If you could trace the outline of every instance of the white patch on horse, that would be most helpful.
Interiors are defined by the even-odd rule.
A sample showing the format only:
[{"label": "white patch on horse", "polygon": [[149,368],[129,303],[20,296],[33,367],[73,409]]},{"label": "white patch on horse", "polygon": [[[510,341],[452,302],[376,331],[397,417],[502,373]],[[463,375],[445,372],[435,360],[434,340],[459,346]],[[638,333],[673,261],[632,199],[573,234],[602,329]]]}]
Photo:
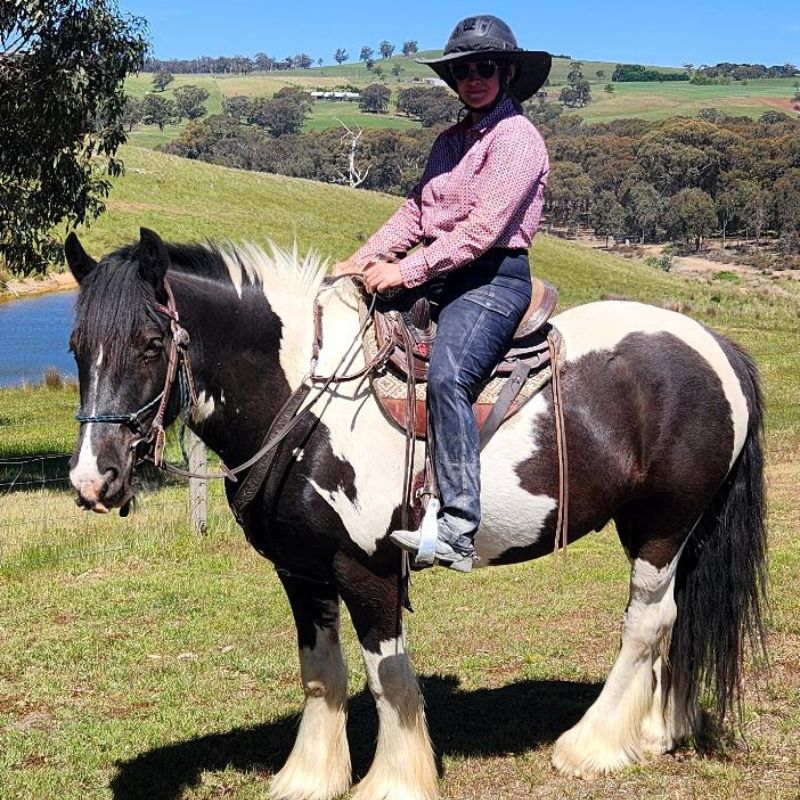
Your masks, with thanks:
[{"label": "white patch on horse", "polygon": [[368,684],[376,703],[379,722],[378,742],[373,762],[367,774],[354,791],[353,800],[372,800],[376,798],[396,798],[400,800],[420,800],[437,797],[437,774],[432,747],[428,734],[422,698],[415,675],[401,638],[382,641],[378,653],[362,648]]},{"label": "white patch on horse", "polygon": [[347,707],[347,673],[339,642],[338,603],[326,603],[330,608],[330,615],[337,620],[334,626],[323,628],[315,625],[316,641],[314,648],[300,648],[301,679],[306,700],[295,744],[284,766],[274,777],[271,783],[271,795],[278,797],[306,797],[329,798],[345,793],[351,784],[351,763],[346,731]]},{"label": "white patch on horse", "polygon": [[[94,504],[99,503],[100,493],[105,483],[105,479],[99,472],[97,457],[92,445],[92,441],[95,430],[95,423],[88,422],[81,425],[81,444],[76,465],[70,472],[70,480],[73,486],[84,499]],[[99,370],[103,360],[103,349],[101,345],[94,367],[91,371],[86,396],[89,406],[88,416],[97,416],[99,388]]]},{"label": "white patch on horse", "polygon": [[476,549],[483,565],[510,549],[529,546],[539,540],[546,519],[556,506],[556,500],[548,495],[532,495],[523,489],[516,468],[536,451],[535,436],[537,428],[544,424],[548,409],[544,395],[538,393],[513,417],[498,429],[481,455],[481,487],[482,523],[475,540]]},{"label": "white patch on horse", "polygon": [[564,337],[567,361],[572,362],[589,353],[601,350],[612,350],[628,335],[639,332],[652,334],[667,332],[679,338],[703,357],[718,376],[730,408],[734,435],[734,444],[729,466],[732,466],[742,449],[747,433],[749,417],[747,403],[739,379],[721,347],[712,334],[699,323],[684,315],[665,309],[639,303],[623,301],[604,301],[579,306],[566,311],[550,320]]},{"label": "white patch on horse", "polygon": [[253,285],[260,286],[273,311],[280,319],[282,326],[279,357],[281,367],[291,388],[298,388],[303,378],[308,372],[313,336],[312,300],[327,269],[328,262],[315,251],[309,251],[302,259],[299,255],[296,244],[290,252],[270,242],[270,254],[250,242],[222,252],[226,265],[240,297],[242,296],[244,277]]},{"label": "white patch on horse", "polygon": [[[354,470],[355,497],[352,502],[343,489],[326,490],[311,479],[310,484],[338,515],[352,540],[367,554],[375,553],[378,542],[389,530],[394,509],[401,503],[404,462],[404,437],[397,431],[393,431],[379,409],[368,388],[362,388],[361,395],[356,402],[337,399],[330,400],[315,412],[321,416],[329,432],[332,451],[335,456],[349,464]],[[416,467],[421,468],[421,448],[417,448]],[[375,446],[380,441],[380,454],[377,460]]]},{"label": "white patch on horse", "polygon": [[[329,389],[327,397],[315,406],[312,413],[321,418],[328,430],[333,454],[351,466],[355,475],[355,501],[351,501],[342,489],[329,491],[312,482],[312,486],[339,516],[353,541],[368,554],[372,554],[389,529],[394,509],[402,502],[402,487],[405,453],[404,436],[386,420],[366,381],[356,380],[339,384]],[[346,288],[323,292],[320,299],[323,309],[323,346],[318,367],[319,374],[330,374],[345,357],[339,373],[345,374],[357,371],[365,365],[358,334],[359,322],[352,296]],[[422,468],[423,447],[416,447],[415,469]]]},{"label": "white patch on horse", "polygon": [[198,424],[203,422],[212,416],[215,410],[215,403],[213,395],[206,396],[205,390],[201,390],[197,399],[197,403],[191,408],[190,416],[193,422]]},{"label": "white patch on horse", "polygon": [[625,615],[620,652],[600,695],[578,723],[559,738],[554,749],[553,762],[557,769],[564,774],[581,777],[589,777],[606,773],[635,762],[641,758],[643,725],[646,717],[651,711],[654,697],[653,674],[654,660],[675,622],[677,610],[674,598],[674,583],[677,566],[685,541],[674,559],[660,570],[644,559],[634,559],[631,575],[629,604]]}]

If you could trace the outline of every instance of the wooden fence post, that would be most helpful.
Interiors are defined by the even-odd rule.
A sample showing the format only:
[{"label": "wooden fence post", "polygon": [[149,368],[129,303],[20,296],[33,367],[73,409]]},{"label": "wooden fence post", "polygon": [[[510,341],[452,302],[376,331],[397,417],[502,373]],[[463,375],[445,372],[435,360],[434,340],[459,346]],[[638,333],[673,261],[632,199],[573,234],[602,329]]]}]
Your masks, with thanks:
[{"label": "wooden fence post", "polygon": [[[207,481],[195,478],[189,478],[188,506],[191,529],[195,534],[200,535],[205,532],[207,523]],[[186,428],[186,448],[188,455],[188,467],[190,472],[201,474],[207,474],[207,455],[205,445],[194,432]]]}]

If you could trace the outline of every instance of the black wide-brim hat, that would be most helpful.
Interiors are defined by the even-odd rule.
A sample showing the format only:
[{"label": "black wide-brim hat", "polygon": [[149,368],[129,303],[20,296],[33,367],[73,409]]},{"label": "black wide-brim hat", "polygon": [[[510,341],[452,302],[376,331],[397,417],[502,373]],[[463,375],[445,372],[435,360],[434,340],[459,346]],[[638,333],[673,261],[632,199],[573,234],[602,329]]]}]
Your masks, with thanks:
[{"label": "black wide-brim hat", "polygon": [[434,59],[416,59],[417,62],[431,67],[456,93],[458,85],[451,75],[450,67],[459,61],[490,60],[494,59],[516,64],[517,74],[508,89],[509,93],[521,102],[530,98],[543,86],[551,69],[552,57],[548,52],[522,50],[509,26],[499,18],[489,15],[465,18],[457,24],[446,45],[442,57]]}]

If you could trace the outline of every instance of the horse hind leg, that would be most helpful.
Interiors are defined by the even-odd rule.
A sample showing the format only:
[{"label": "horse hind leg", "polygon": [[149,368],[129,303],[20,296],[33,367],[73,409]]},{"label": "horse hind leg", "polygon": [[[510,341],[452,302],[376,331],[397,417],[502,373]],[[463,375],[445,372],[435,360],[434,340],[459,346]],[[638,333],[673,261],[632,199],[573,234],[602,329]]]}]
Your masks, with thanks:
[{"label": "horse hind leg", "polygon": [[368,685],[376,704],[379,725],[376,752],[370,769],[354,790],[351,800],[434,800],[438,795],[438,776],[425,716],[422,695],[402,636],[402,619],[399,613],[398,598],[399,583],[397,575],[376,576],[360,564],[351,561],[347,566],[347,590],[340,584],[342,595],[350,611],[361,646]]},{"label": "horse hind leg", "polygon": [[282,578],[297,625],[302,684],[306,699],[294,746],[285,764],[271,781],[270,796],[276,800],[328,800],[346,792],[351,785],[351,764],[346,732],[347,704],[347,673],[339,641],[339,599],[335,590],[286,577]]},{"label": "horse hind leg", "polygon": [[653,671],[663,644],[675,621],[677,611],[673,596],[675,576],[681,548],[677,548],[666,566],[656,567],[644,547],[632,561],[629,603],[625,614],[620,651],[599,697],[577,724],[557,739],[552,762],[561,773],[574,776],[589,777],[607,773],[639,761],[642,755],[642,737],[645,730],[645,720],[652,716],[653,735],[659,737],[663,733],[657,726],[664,723],[653,711],[655,702],[660,704],[658,687]]},{"label": "horse hind leg", "polygon": [[660,654],[653,665],[653,677],[654,691],[652,704],[642,723],[642,735],[641,744],[643,752],[659,755],[673,751],[689,738],[699,728],[700,712],[696,699],[678,684],[679,676],[673,673],[668,657],[671,634],[671,629],[663,638]]}]

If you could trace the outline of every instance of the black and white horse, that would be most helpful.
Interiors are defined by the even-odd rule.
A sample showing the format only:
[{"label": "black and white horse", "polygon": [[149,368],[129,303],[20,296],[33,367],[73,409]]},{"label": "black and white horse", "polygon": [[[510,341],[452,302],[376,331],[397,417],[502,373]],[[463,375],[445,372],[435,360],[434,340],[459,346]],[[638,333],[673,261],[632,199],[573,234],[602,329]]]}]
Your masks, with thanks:
[{"label": "black and white horse", "polygon": [[[764,642],[761,615],[765,575],[765,538],[762,457],[762,407],[756,369],[737,345],[683,315],[634,302],[596,302],[570,309],[553,319],[566,344],[563,376],[569,463],[569,541],[602,528],[612,519],[631,563],[630,598],[624,618],[620,652],[600,695],[578,723],[556,740],[553,764],[566,775],[595,776],[638,761],[645,752],[665,753],[686,739],[700,723],[699,701],[707,689],[718,718],[738,705],[744,642]],[[422,800],[437,796],[437,771],[418,684],[404,645],[400,608],[400,555],[386,537],[399,521],[405,438],[388,422],[364,381],[333,386],[283,444],[266,493],[250,507],[243,525],[250,543],[277,566],[296,621],[305,705],[294,749],[271,783],[274,798],[329,799],[348,790],[352,776],[346,735],[347,677],[339,642],[340,599],[349,607],[380,719],[375,761],[353,794],[359,800]],[[78,363],[82,413],[92,418],[128,413],[148,405],[164,386],[170,327],[155,305],[165,302],[164,278],[168,275],[182,322],[191,337],[189,353],[199,397],[190,414],[190,426],[232,467],[256,453],[278,409],[307,374],[313,339],[312,306],[325,266],[318,257],[273,250],[271,256],[252,246],[166,245],[153,233],[142,229],[140,241],[94,263],[73,235],[67,242],[67,259],[80,287],[71,345]],[[475,543],[483,566],[507,564],[543,556],[554,549],[558,486],[552,395],[546,388],[500,429],[482,454],[483,522]],[[82,424],[69,475],[83,505],[98,511],[127,506],[131,496],[134,432],[122,423],[93,421]],[[359,324],[352,289],[341,283],[322,293],[325,339],[318,372],[331,371],[350,347],[349,370],[364,362],[354,342]],[[167,422],[179,413],[178,391],[170,400]]]}]

